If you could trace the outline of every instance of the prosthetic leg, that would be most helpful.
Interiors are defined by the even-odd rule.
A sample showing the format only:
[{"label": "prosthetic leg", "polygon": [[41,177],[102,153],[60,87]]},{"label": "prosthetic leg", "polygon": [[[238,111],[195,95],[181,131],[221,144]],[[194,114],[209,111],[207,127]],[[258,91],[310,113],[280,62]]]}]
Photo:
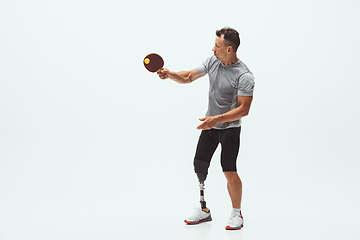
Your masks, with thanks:
[{"label": "prosthetic leg", "polygon": [[191,225],[212,221],[212,219],[211,214],[209,209],[207,209],[205,200],[204,199],[204,182],[206,179],[208,172],[209,164],[208,162],[199,160],[195,158],[194,161],[195,173],[197,174],[200,184],[200,197],[201,209],[197,209],[197,210],[191,217],[184,220],[184,222]]},{"label": "prosthetic leg", "polygon": [[194,159],[194,163],[195,173],[196,173],[199,180],[200,192],[200,199],[201,209],[206,209],[206,202],[204,198],[204,183],[206,179],[208,172],[208,170],[210,163],[196,159]]}]

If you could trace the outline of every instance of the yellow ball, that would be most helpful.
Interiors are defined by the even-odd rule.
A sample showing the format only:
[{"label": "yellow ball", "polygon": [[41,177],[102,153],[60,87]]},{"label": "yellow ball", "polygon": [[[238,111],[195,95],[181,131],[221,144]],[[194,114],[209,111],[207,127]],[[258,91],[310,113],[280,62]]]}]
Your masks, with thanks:
[{"label": "yellow ball", "polygon": [[149,64],[150,62],[151,61],[147,58],[145,58],[144,62],[146,63],[144,64]]}]

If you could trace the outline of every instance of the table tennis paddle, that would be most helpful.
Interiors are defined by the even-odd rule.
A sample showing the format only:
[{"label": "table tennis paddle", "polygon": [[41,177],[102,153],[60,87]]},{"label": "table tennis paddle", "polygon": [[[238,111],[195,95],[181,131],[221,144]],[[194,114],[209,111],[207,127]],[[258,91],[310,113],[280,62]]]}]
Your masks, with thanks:
[{"label": "table tennis paddle", "polygon": [[151,72],[157,72],[161,71],[164,65],[164,61],[161,56],[155,53],[150,53],[152,54],[149,54],[145,57],[143,62],[146,69]]}]

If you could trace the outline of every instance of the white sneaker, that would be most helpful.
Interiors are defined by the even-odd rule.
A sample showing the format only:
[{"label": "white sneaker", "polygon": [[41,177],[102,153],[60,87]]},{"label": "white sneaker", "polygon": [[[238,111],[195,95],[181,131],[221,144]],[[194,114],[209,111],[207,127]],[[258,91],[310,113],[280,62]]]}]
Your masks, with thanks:
[{"label": "white sneaker", "polygon": [[240,213],[231,212],[233,213],[231,215],[229,221],[226,227],[226,230],[240,230],[243,226],[244,221],[242,215],[240,215]]},{"label": "white sneaker", "polygon": [[201,223],[206,222],[212,221],[210,210],[207,212],[204,211],[199,208],[195,208],[196,210],[196,212],[190,217],[184,220],[185,223],[190,224],[192,225]]}]

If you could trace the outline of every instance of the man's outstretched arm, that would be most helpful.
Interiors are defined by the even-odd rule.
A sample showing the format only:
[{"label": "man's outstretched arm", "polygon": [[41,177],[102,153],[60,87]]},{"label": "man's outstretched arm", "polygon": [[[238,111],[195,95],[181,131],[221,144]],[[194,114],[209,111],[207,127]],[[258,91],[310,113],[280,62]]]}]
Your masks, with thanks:
[{"label": "man's outstretched arm", "polygon": [[190,83],[201,77],[205,76],[199,72],[196,68],[192,70],[188,71],[172,72],[170,71],[166,68],[165,68],[157,73],[161,79],[171,78],[170,79],[175,81],[176,82],[181,84]]}]

